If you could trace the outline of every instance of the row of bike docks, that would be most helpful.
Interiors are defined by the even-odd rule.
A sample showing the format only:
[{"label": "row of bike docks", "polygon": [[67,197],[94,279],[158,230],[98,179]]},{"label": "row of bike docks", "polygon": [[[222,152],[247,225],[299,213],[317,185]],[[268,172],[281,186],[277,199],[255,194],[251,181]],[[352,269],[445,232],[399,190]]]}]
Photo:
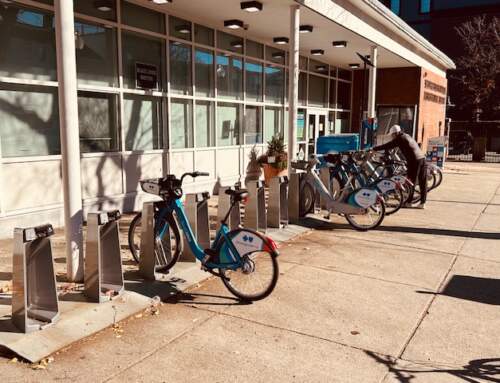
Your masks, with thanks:
[{"label": "row of bike docks", "polygon": [[[43,329],[57,322],[60,315],[55,270],[51,242],[54,231],[51,223],[36,227],[14,229],[14,242],[12,280],[12,322],[20,332],[28,333]],[[88,302],[99,303],[106,302],[121,295],[124,290],[124,277],[122,265],[119,228],[120,212],[116,210],[107,212],[90,212],[87,217],[87,231],[84,262],[84,294]],[[269,183],[267,191],[262,181],[252,181],[246,184],[248,195],[243,207],[244,213],[242,218],[239,202],[233,206],[229,215],[228,225],[231,230],[241,226],[264,233],[269,228],[282,228],[292,222],[299,222],[299,196],[300,174],[293,174],[290,180],[286,177],[275,177]],[[159,278],[156,272],[162,261],[155,250],[155,213],[160,202],[144,202],[142,211],[139,273],[144,280],[151,281]],[[184,208],[195,238],[202,247],[210,248],[209,192],[185,194]],[[225,193],[226,188],[240,188],[239,183],[234,186],[221,187],[219,191],[217,218],[220,222],[231,206],[230,196]],[[196,262],[189,246],[185,246],[180,260],[190,262]]]}]

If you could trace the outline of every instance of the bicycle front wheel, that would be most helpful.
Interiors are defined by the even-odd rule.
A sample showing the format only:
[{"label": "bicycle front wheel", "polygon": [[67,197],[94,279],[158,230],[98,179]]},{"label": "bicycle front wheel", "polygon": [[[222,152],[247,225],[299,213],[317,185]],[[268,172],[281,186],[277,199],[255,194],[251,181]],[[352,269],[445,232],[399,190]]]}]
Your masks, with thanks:
[{"label": "bicycle front wheel", "polygon": [[136,263],[139,263],[140,251],[141,227],[142,214],[140,211],[133,219],[130,224],[128,232],[128,241],[129,249]]},{"label": "bicycle front wheel", "polygon": [[382,201],[378,201],[373,205],[366,209],[366,213],[361,215],[344,215],[349,224],[355,229],[359,231],[366,231],[378,227],[382,222],[385,216],[385,203]]},{"label": "bicycle front wheel", "polygon": [[314,211],[315,202],[316,196],[314,187],[308,182],[306,181],[301,183],[300,189],[299,202],[299,213],[301,217],[303,217],[310,213]]},{"label": "bicycle front wheel", "polygon": [[390,215],[395,213],[401,209],[403,205],[405,200],[404,198],[403,191],[399,189],[395,189],[389,191],[384,194],[385,206],[386,210],[385,211],[385,215]]}]

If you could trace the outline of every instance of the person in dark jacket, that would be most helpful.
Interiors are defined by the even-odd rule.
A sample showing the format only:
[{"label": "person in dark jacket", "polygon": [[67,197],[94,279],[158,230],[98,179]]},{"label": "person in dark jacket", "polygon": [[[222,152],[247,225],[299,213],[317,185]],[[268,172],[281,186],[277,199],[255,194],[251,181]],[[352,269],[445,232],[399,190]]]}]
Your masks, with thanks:
[{"label": "person in dark jacket", "polygon": [[[391,127],[389,132],[392,136],[393,139],[385,144],[379,146],[373,147],[374,151],[384,150],[396,148],[399,148],[403,154],[407,162],[407,176],[412,183],[416,186],[417,179],[420,188],[421,200],[417,208],[423,209],[426,203],[427,191],[427,169],[425,156],[414,139],[409,135],[403,132],[398,124]],[[405,207],[412,207],[411,202],[413,198],[413,189],[412,189]]]}]

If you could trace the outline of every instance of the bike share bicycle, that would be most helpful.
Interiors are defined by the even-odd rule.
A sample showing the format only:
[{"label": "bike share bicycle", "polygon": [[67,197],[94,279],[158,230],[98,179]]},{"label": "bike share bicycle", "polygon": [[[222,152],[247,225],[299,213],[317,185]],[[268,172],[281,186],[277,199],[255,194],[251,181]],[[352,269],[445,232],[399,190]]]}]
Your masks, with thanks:
[{"label": "bike share bicycle", "polygon": [[[154,219],[155,256],[163,264],[156,267],[156,272],[166,272],[173,267],[178,260],[182,251],[181,228],[188,245],[195,256],[202,264],[202,269],[220,278],[228,290],[234,295],[242,300],[249,301],[254,301],[262,299],[268,296],[276,286],[279,274],[277,247],[273,240],[253,230],[241,228],[230,231],[227,222],[230,213],[235,204],[242,201],[249,193],[243,189],[236,190],[232,189],[226,190],[226,194],[230,195],[231,207],[222,221],[211,247],[207,249],[202,249],[197,242],[185,213],[181,199],[183,195],[182,184],[185,177],[209,176],[209,173],[193,172],[183,174],[179,180],[173,175],[168,175],[164,178],[152,179],[140,181],[141,187],[144,191],[161,197],[163,201],[158,203]],[[129,243],[132,253],[137,249],[137,245],[134,241],[134,230],[141,218],[140,213],[134,218],[135,225],[129,229]],[[137,260],[140,255],[136,252],[135,256]]]},{"label": "bike share bicycle", "polygon": [[344,216],[350,225],[357,230],[364,231],[376,228],[382,223],[385,215],[385,205],[383,196],[373,187],[352,188],[352,182],[348,183],[337,198],[323,183],[316,172],[315,167],[319,162],[318,158],[331,159],[329,155],[324,156],[318,155],[311,155],[309,161],[301,161],[293,162],[292,165],[295,169],[304,170],[305,173],[300,183],[300,215],[304,216],[313,210],[317,190],[324,200],[328,214],[335,213]]}]

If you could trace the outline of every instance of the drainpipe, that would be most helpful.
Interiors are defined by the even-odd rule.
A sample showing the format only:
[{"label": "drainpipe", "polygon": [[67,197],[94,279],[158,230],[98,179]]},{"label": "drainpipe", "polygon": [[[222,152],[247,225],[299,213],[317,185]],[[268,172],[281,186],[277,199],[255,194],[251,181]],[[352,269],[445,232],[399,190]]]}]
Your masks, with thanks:
[{"label": "drainpipe", "polygon": [[76,60],[73,4],[73,0],[55,0],[54,5],[55,14],[57,62],[59,109],[62,162],[62,178],[64,202],[64,218],[67,264],[67,277],[70,282],[81,282],[83,278],[83,238],[82,229],[83,217],[81,187],[79,133],[78,117]]},{"label": "drainpipe", "polygon": [[300,16],[300,6],[296,5],[292,5],[290,8],[290,35],[289,58],[289,98],[288,96],[289,110],[288,137],[288,176],[290,177],[293,171],[290,163],[296,158],[297,148],[297,135],[298,101],[299,71],[299,38]]}]

